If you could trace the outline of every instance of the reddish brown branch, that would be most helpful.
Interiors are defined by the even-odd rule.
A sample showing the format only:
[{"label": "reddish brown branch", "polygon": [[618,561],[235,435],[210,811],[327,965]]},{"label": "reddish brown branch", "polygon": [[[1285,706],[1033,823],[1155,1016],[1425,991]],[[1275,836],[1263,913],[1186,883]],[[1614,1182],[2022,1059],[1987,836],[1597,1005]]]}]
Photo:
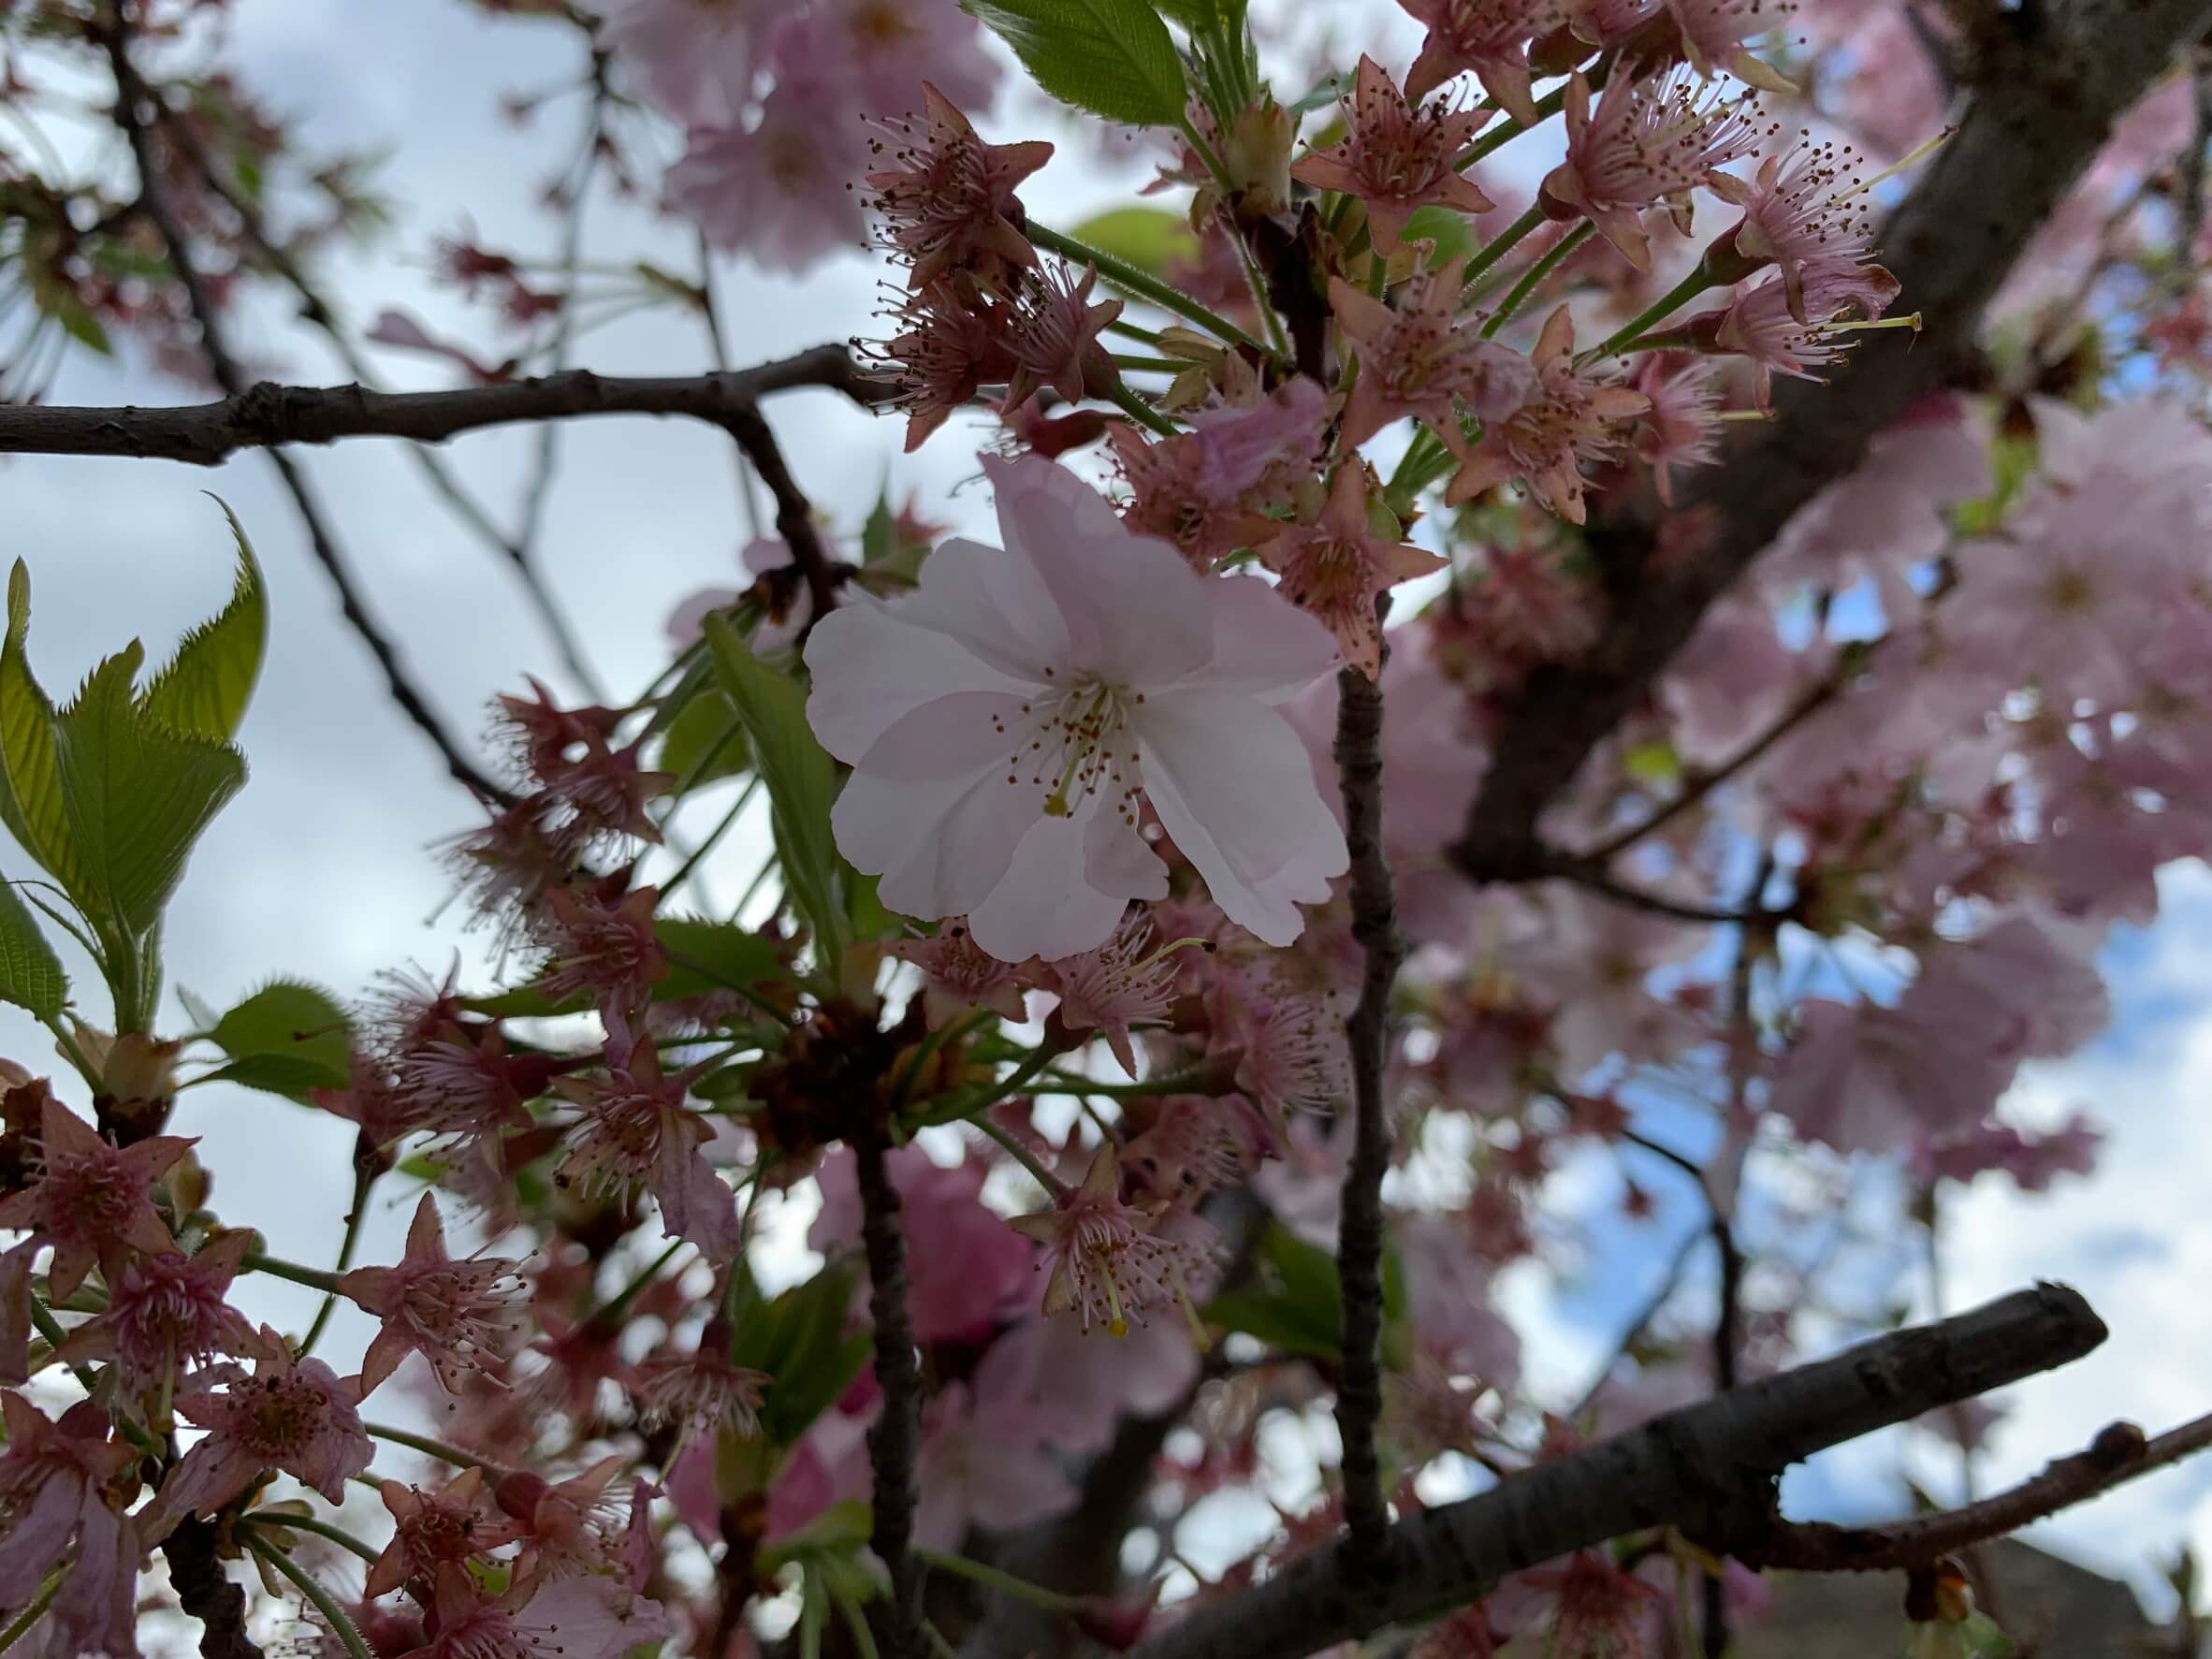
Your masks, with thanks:
[{"label": "reddish brown branch", "polygon": [[721,423],[749,461],[777,504],[776,525],[804,579],[811,607],[800,638],[837,603],[837,588],[843,574],[826,553],[813,520],[811,503],[798,487],[766,421],[749,400],[723,417]]},{"label": "reddish brown branch", "polygon": [[246,1632],[247,1597],[243,1588],[227,1577],[216,1550],[216,1526],[208,1521],[189,1517],[180,1523],[161,1546],[181,1607],[203,1624],[199,1651],[204,1659],[262,1659],[262,1652]]},{"label": "reddish brown branch", "polygon": [[873,1480],[871,1545],[892,1578],[892,1596],[884,1647],[893,1659],[907,1659],[921,1650],[921,1568],[910,1549],[918,1500],[916,1472],[921,1438],[922,1381],[910,1313],[900,1199],[887,1171],[883,1141],[872,1131],[856,1139],[852,1147],[863,1210],[862,1241],[870,1273],[875,1375],[881,1391],[881,1411],[868,1436]]},{"label": "reddish brown branch", "polygon": [[2212,1447],[2212,1413],[2148,1441],[2135,1424],[2120,1421],[2108,1425],[2084,1451],[2053,1461],[2041,1473],[2011,1489],[1960,1507],[1874,1526],[1851,1527],[1822,1523],[1778,1521],[1767,1547],[1751,1564],[1823,1571],[1912,1568],[2002,1535]]}]

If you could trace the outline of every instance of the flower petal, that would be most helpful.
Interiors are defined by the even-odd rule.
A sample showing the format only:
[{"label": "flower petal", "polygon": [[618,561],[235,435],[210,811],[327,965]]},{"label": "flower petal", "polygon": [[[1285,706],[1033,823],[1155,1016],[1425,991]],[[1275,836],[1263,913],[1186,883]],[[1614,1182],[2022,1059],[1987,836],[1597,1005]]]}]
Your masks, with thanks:
[{"label": "flower petal", "polygon": [[1033,955],[1049,960],[1094,949],[1107,941],[1120,922],[1131,894],[1103,891],[1089,880],[1089,841],[1094,820],[1108,813],[1099,796],[1083,797],[1070,818],[1038,816],[1024,833],[1004,875],[986,899],[968,910],[971,937],[980,948],[1001,960],[1019,961]]},{"label": "flower petal", "polygon": [[[838,759],[855,764],[904,716],[935,699],[991,691],[1016,698],[1027,689],[1026,683],[993,665],[947,631],[935,627],[912,600],[891,606],[856,591],[815,626],[804,655],[814,684],[807,707],[808,721],[825,749]],[[950,544],[924,568],[930,568],[956,545]]]},{"label": "flower petal", "polygon": [[1326,627],[1281,596],[1272,585],[1253,575],[1213,579],[1203,584],[1203,598],[1212,615],[1215,648],[1210,664],[1187,677],[1183,687],[1247,694],[1269,706],[1288,702],[1333,667],[1335,646]]}]

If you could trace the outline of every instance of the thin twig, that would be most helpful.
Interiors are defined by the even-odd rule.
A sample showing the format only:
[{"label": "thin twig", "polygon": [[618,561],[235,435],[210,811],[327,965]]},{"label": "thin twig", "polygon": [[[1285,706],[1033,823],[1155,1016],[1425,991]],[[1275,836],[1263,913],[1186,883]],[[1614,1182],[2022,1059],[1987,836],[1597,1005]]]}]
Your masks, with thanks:
[{"label": "thin twig", "polygon": [[[120,7],[104,39],[118,92],[112,117],[129,143],[139,174],[141,210],[161,239],[201,334],[202,350],[217,383],[233,400],[246,397],[249,387],[243,370],[225,341],[218,309],[190,254],[189,244],[167,200],[143,108],[159,108],[160,98],[140,79],[129,60],[127,25]],[[453,778],[486,803],[503,804],[509,795],[478,768],[444,726],[400,662],[397,648],[368,614],[324,516],[305,478],[285,455],[272,450],[270,458],[298,508],[316,557],[339,591],[342,615],[377,660],[392,699],[438,749]]]},{"label": "thin twig", "polygon": [[[1388,1553],[1389,1507],[1382,1485],[1375,1436],[1383,1407],[1379,1347],[1383,1317],[1382,1254],[1385,1224],[1381,1190],[1391,1155],[1384,1087],[1390,1001],[1404,949],[1396,923],[1393,881],[1383,843],[1383,700],[1379,662],[1375,679],[1348,665],[1338,676],[1339,706],[1334,746],[1349,849],[1353,934],[1365,957],[1360,999],[1347,1024],[1355,1113],[1353,1151],[1345,1176],[1337,1258],[1342,1310],[1336,1414],[1341,1438],[1345,1507],[1350,1546],[1358,1559],[1379,1570]],[[1388,614],[1387,593],[1376,604],[1378,628]],[[1389,643],[1385,636],[1380,662],[1388,662]]]},{"label": "thin twig", "polygon": [[811,503],[798,487],[768,425],[754,403],[747,402],[725,413],[720,421],[777,502],[776,526],[806,584],[812,609],[799,634],[802,645],[812,625],[835,606],[845,567],[834,564],[822,543],[813,519]]},{"label": "thin twig", "polygon": [[899,1196],[888,1174],[882,1139],[872,1131],[853,1142],[857,1181],[863,1210],[863,1243],[870,1275],[875,1375],[882,1395],[880,1415],[868,1436],[873,1483],[871,1546],[891,1575],[892,1590],[886,1634],[890,1659],[909,1659],[920,1650],[922,1564],[910,1549],[918,1499],[916,1471],[921,1437],[922,1384],[910,1311]]}]

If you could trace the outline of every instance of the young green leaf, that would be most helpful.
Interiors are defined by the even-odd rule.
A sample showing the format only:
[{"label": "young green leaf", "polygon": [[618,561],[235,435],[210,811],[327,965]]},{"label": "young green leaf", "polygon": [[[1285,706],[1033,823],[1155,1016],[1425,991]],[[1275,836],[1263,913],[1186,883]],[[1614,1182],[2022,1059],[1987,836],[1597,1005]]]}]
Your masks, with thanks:
[{"label": "young green leaf", "polygon": [[347,1014],[328,994],[304,982],[279,981],[261,988],[221,1016],[209,1034],[234,1060],[214,1076],[304,1101],[313,1088],[342,1088],[347,1083],[353,1041]]},{"label": "young green leaf", "polygon": [[13,1003],[50,1022],[58,1019],[68,994],[67,981],[56,953],[11,883],[0,880],[0,1000]]},{"label": "young green leaf", "polygon": [[1113,121],[1138,125],[1176,124],[1184,115],[1186,95],[1182,61],[1160,16],[1143,0],[961,0],[964,7],[1006,40],[1041,87],[1055,98]]},{"label": "young green leaf", "polygon": [[724,693],[709,684],[687,700],[667,727],[657,760],[657,768],[676,777],[679,794],[746,770],[749,758],[735,709]]},{"label": "young green leaf", "polygon": [[1070,233],[1075,240],[1120,259],[1151,276],[1161,277],[1171,260],[1196,262],[1201,249],[1185,215],[1163,208],[1135,205],[1105,211],[1083,222]]},{"label": "young green leaf", "polygon": [[69,820],[57,760],[54,707],[30,670],[25,650],[30,604],[29,573],[20,560],[12,567],[7,589],[7,627],[0,647],[0,820],[25,851],[73,895],[77,892],[79,868],[71,849]]},{"label": "young green leaf", "polygon": [[793,679],[761,662],[724,618],[708,617],[706,631],[719,679],[744,725],[757,766],[769,794],[777,848],[792,898],[813,930],[821,961],[834,966],[841,953],[845,924],[839,880],[841,866],[834,847],[830,817],[836,788],[836,768],[807,722],[804,695]]},{"label": "young green leaf", "polygon": [[235,535],[239,569],[231,600],[218,615],[187,633],[168,664],[154,674],[138,699],[141,712],[181,735],[226,741],[237,733],[265,655],[268,633],[266,595],[252,547],[234,512],[218,500]]}]

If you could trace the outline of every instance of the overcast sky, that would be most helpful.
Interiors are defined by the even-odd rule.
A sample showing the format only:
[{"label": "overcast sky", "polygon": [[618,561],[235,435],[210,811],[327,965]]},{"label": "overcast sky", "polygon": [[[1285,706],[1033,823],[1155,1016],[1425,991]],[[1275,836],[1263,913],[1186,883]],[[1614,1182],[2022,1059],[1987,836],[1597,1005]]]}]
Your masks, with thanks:
[{"label": "overcast sky", "polygon": [[[101,655],[138,634],[155,660],[227,592],[230,553],[212,489],[235,507],[262,556],[274,620],[268,667],[241,735],[253,780],[206,837],[169,917],[170,981],[222,1007],[273,974],[305,976],[351,996],[385,969],[481,953],[459,928],[435,844],[473,822],[472,804],[386,699],[263,457],[248,455],[212,472],[160,462],[33,458],[0,464],[0,553],[27,560],[34,580],[31,657],[58,697]],[[2114,1415],[2162,1429],[2212,1404],[2212,1324],[2199,1312],[2212,1257],[2212,1125],[2203,1097],[2212,1049],[2212,883],[2197,869],[2170,881],[2166,920],[2115,948],[2109,964],[2122,1023],[2086,1055],[2023,1083],[2023,1114],[2054,1119],[2082,1101],[2117,1131],[2100,1177],[2029,1200],[1986,1182],[1953,1210],[1950,1296],[1960,1306],[2049,1275],[2081,1287],[2115,1330],[2090,1360],[2013,1391],[1984,1479],[2013,1478],[2084,1444]],[[485,320],[430,286],[421,262],[430,237],[472,221],[488,244],[547,254],[554,235],[531,191],[571,144],[581,110],[572,98],[519,130],[499,113],[500,94],[538,91],[576,72],[567,32],[484,19],[454,0],[235,0],[235,65],[319,148],[390,147],[381,182],[401,209],[398,234],[369,255],[335,263],[330,284],[359,323],[396,304],[438,329],[489,346]],[[742,528],[726,439],[690,424],[625,420],[574,425],[542,545],[545,572],[618,696],[634,695],[664,663],[664,617],[695,588],[734,584]],[[398,445],[362,442],[303,457],[374,610],[452,727],[478,734],[488,697],[532,672],[565,689],[551,649],[504,570],[426,493]],[[347,1197],[349,1130],[264,1095],[214,1087],[189,1095],[177,1115],[216,1173],[218,1207],[265,1229],[279,1255],[327,1260]],[[896,454],[897,432],[817,392],[780,399],[770,413],[801,485],[850,531],[885,475],[933,517],[970,527],[988,516],[979,489],[952,493],[973,472],[972,448],[948,433],[915,458]],[[1571,1389],[1607,1345],[1606,1323],[1639,1299],[1682,1215],[1668,1205],[1650,1229],[1598,1228],[1567,1302],[1517,1295],[1545,1376]],[[878,269],[856,256],[792,284],[725,267],[717,282],[740,363],[870,330]],[[2049,1538],[2103,1565],[2137,1573],[2187,1535],[2212,1545],[2212,1463],[2147,1480],[2046,1529]],[[690,372],[708,366],[690,320],[654,315],[587,340],[580,360],[609,372]],[[505,430],[459,440],[446,454],[503,518],[512,518],[534,439]],[[171,402],[188,395],[138,366],[75,356],[51,394],[59,402]],[[285,379],[342,379],[321,343],[271,305],[240,324],[241,342]],[[1864,1511],[1896,1503],[1894,1441],[1839,1459],[1797,1493]],[[594,202],[594,249],[688,268],[691,241],[629,204]],[[1045,183],[1026,193],[1070,223],[1135,176],[1068,147]],[[279,1321],[303,1319],[309,1293],[253,1280],[255,1307]],[[379,360],[395,385],[447,385],[440,366],[386,352]],[[0,1035],[36,1071],[53,1064],[35,1026],[5,1017]],[[393,1257],[405,1216],[385,1205],[362,1259]],[[1570,1196],[1600,1211],[1612,1201],[1605,1178],[1577,1176]],[[725,902],[746,874],[742,844],[715,866]],[[337,1330],[341,1353],[361,1339],[357,1319]]]}]

